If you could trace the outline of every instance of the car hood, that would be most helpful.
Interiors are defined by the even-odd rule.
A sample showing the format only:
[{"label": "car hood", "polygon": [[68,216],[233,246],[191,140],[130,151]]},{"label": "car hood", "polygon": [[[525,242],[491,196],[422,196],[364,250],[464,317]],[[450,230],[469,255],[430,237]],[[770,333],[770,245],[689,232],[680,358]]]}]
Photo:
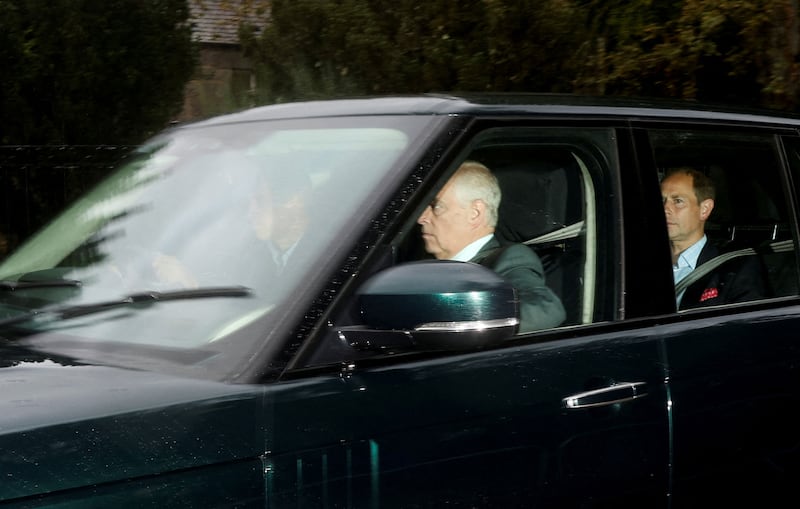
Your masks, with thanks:
[{"label": "car hood", "polygon": [[0,348],[0,460],[3,478],[0,500],[5,500],[180,470],[256,457],[262,453],[264,440],[260,435],[261,391],[257,386],[233,385],[102,366],[80,365],[44,357],[11,347]]}]

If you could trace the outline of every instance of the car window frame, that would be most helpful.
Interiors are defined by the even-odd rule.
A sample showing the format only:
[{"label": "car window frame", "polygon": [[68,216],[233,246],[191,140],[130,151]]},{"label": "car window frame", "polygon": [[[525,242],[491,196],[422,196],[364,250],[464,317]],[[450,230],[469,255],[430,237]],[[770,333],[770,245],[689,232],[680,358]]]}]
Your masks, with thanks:
[{"label": "car window frame", "polygon": [[618,322],[623,316],[623,307],[620,302],[626,292],[623,286],[624,255],[622,251],[622,201],[613,199],[619,196],[619,148],[615,142],[619,137],[619,129],[626,129],[625,123],[616,119],[590,120],[569,117],[553,118],[521,117],[486,117],[471,119],[458,136],[440,146],[442,156],[421,181],[422,187],[405,200],[406,204],[401,215],[382,234],[384,241],[375,245],[365,257],[358,274],[349,281],[346,288],[341,288],[337,301],[324,315],[325,321],[317,325],[311,338],[307,338],[287,367],[281,379],[340,369],[351,361],[373,365],[392,365],[422,358],[456,354],[458,352],[413,351],[388,355],[362,355],[350,352],[348,357],[321,364],[305,364],[314,354],[314,349],[319,348],[332,323],[332,319],[350,294],[370,275],[386,266],[387,258],[393,259],[397,249],[396,240],[410,234],[418,216],[450,175],[470,151],[473,142],[479,133],[498,128],[517,128],[538,130],[544,133],[548,129],[560,128],[566,132],[581,128],[608,131],[612,163],[604,162],[602,168],[592,170],[601,172],[595,187],[602,187],[608,198],[607,202],[596,197],[597,206],[608,206],[605,228],[609,231],[607,235],[598,234],[598,242],[605,242],[603,249],[612,254],[607,256],[607,260],[613,260],[606,269],[605,283],[597,282],[607,298],[601,298],[595,292],[595,301],[604,307],[602,318],[591,323],[565,326],[515,336],[497,348],[502,349],[530,343],[547,343],[575,335],[575,328],[590,328],[599,324]]},{"label": "car window frame", "polygon": [[[783,189],[787,217],[791,235],[795,243],[795,258],[800,258],[800,246],[798,239],[797,193],[791,186],[790,170],[786,158],[786,153],[781,138],[797,139],[797,130],[788,127],[770,124],[766,122],[742,123],[733,123],[724,121],[702,120],[703,121],[674,119],[666,120],[638,119],[631,122],[631,128],[635,133],[637,164],[642,174],[659,176],[658,163],[654,157],[649,135],[652,130],[691,131],[713,134],[751,136],[755,134],[769,140],[776,153],[777,176]],[[689,316],[691,320],[712,313],[716,315],[733,315],[757,308],[775,308],[796,303],[800,295],[790,296],[771,296],[764,299],[677,311],[673,298],[671,305],[661,305],[661,309],[652,311],[649,316]],[[670,262],[665,269],[661,263],[648,269],[660,280],[663,287],[664,281],[673,286]],[[654,186],[659,198],[659,212],[654,216],[663,218],[663,208],[660,201],[660,182],[651,178],[649,188]],[[657,229],[668,254],[668,237],[664,220]],[[653,190],[648,190],[649,194],[653,195]]]},{"label": "car window frame", "polygon": [[[603,125],[586,126],[571,119],[555,123],[518,119],[512,125],[507,121],[498,124],[489,119],[481,119],[474,127],[467,143],[445,170],[439,173],[437,183],[431,188],[423,201],[429,201],[428,196],[433,197],[463,161],[473,157],[474,152],[494,145],[501,146],[509,145],[522,146],[532,149],[566,149],[574,159],[579,170],[582,189],[584,193],[584,222],[591,215],[594,223],[584,234],[584,247],[586,251],[582,273],[584,277],[592,276],[592,287],[585,286],[583,290],[584,299],[590,293],[591,310],[582,305],[581,323],[566,323],[557,328],[586,325],[603,321],[612,321],[616,319],[615,308],[610,307],[597,309],[598,303],[608,301],[608,295],[601,295],[602,287],[608,288],[614,278],[610,269],[598,275],[598,270],[607,269],[607,264],[598,263],[598,255],[607,261],[615,257],[611,254],[619,244],[619,232],[614,231],[616,222],[610,219],[614,213],[608,201],[599,198],[598,194],[613,194],[613,175],[617,173],[616,148],[613,142],[614,129]],[[605,152],[597,147],[598,140],[604,132],[609,138]],[[411,230],[411,224],[421,211],[414,211],[405,230]],[[545,331],[535,331],[525,334],[519,334],[515,339],[532,334],[539,334]],[[590,251],[595,254],[595,258],[590,260]],[[591,137],[586,130],[593,130]]]}]

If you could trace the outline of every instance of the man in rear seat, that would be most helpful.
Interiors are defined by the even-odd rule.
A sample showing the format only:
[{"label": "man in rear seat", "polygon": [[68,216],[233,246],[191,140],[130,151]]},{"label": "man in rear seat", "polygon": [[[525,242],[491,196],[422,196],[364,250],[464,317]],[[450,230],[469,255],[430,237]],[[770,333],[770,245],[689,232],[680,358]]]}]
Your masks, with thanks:
[{"label": "man in rear seat", "polygon": [[[714,208],[715,190],[712,180],[702,172],[690,167],[682,167],[669,170],[661,182],[661,191],[671,249],[674,280],[676,285],[694,270],[718,256],[721,251],[709,242],[705,233],[705,223]],[[766,295],[766,286],[763,266],[755,255],[737,257],[723,263],[676,295],[678,310],[763,299]]]}]

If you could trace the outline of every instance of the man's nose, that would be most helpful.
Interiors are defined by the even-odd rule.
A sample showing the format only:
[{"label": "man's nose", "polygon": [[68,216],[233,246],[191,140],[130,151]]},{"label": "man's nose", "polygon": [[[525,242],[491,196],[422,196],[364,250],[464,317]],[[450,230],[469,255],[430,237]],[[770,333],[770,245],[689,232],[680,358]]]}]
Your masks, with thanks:
[{"label": "man's nose", "polygon": [[421,225],[421,224],[429,222],[429,217],[428,215],[430,211],[431,207],[429,206],[424,209],[424,210],[417,220],[417,223]]}]

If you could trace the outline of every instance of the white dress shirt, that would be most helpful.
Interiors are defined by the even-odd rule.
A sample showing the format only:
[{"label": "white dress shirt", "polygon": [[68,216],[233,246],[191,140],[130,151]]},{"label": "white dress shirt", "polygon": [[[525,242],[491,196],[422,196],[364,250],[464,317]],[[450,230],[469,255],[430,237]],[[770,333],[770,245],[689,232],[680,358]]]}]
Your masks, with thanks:
[{"label": "white dress shirt", "polygon": [[460,261],[470,261],[490,239],[494,236],[493,232],[472,242],[450,259]]},{"label": "white dress shirt", "polygon": [[[674,283],[676,284],[690,274],[696,268],[699,255],[708,240],[705,234],[703,237],[680,254],[677,260],[677,263],[673,265],[673,269]],[[685,291],[684,289],[676,298],[677,305],[680,306],[681,300]]]}]

